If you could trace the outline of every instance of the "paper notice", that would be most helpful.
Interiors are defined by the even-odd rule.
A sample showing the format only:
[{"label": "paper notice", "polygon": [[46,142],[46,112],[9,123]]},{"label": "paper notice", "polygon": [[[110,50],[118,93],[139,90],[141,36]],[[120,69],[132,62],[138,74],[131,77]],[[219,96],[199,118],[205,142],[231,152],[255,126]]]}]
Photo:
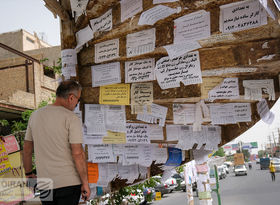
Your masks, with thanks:
[{"label": "paper notice", "polygon": [[166,127],[167,142],[168,141],[177,141],[180,135],[180,127],[182,126],[176,125],[171,125],[167,124]]},{"label": "paper notice", "polygon": [[158,21],[167,17],[173,14],[177,13],[177,9],[174,9],[166,6],[160,5],[158,5],[142,13],[139,20],[138,25],[153,25]]},{"label": "paper notice", "polygon": [[211,154],[211,151],[207,150],[203,150],[202,148],[198,150],[193,150],[193,153],[194,159],[197,165],[198,164],[202,164],[208,161],[208,155]]},{"label": "paper notice", "polygon": [[103,143],[103,139],[104,135],[92,135],[84,134],[83,136],[83,140],[84,144],[101,144]]},{"label": "paper notice", "polygon": [[124,165],[126,165],[139,164],[139,163],[141,159],[141,155],[139,151],[140,151],[139,146],[140,145],[138,145],[127,144],[123,146],[124,150]]},{"label": "paper notice", "polygon": [[163,132],[163,128],[157,125],[149,125],[148,127],[150,136],[150,140],[164,140]]},{"label": "paper notice", "polygon": [[164,3],[175,2],[179,0],[153,0],[153,4],[157,4]]},{"label": "paper notice", "polygon": [[78,31],[76,34],[77,45],[75,49],[78,50],[79,50],[80,46],[81,48],[82,46],[93,38],[93,32],[89,25],[88,26]]},{"label": "paper notice", "polygon": [[66,67],[68,64],[68,66],[71,65],[76,65],[77,63],[77,57],[76,50],[74,49],[63,49],[65,50],[61,50],[61,57],[62,67]]},{"label": "paper notice", "polygon": [[180,44],[186,41],[190,41],[199,40],[207,38],[211,35],[210,28],[210,12],[207,12],[203,10],[198,11],[181,17],[175,20],[174,21],[174,44]]},{"label": "paper notice", "polygon": [[118,58],[119,56],[119,39],[115,39],[111,40],[95,44],[95,63],[100,63],[106,61],[112,60]]},{"label": "paper notice", "polygon": [[77,21],[78,17],[82,15],[84,13],[85,13],[88,2],[88,0],[70,0],[70,3],[72,12],[72,16],[75,17],[75,21]]},{"label": "paper notice", "polygon": [[266,0],[259,0],[259,1],[270,16],[273,20],[276,20],[276,15],[273,10],[270,9],[268,5],[268,1]]},{"label": "paper notice", "polygon": [[127,143],[136,144],[134,143],[141,144],[148,144],[150,143],[150,139],[148,126],[147,124],[131,123],[127,123],[127,129],[126,138]]},{"label": "paper notice", "polygon": [[238,122],[251,122],[251,104],[249,103],[234,103],[233,106],[234,106],[235,120]]},{"label": "paper notice", "polygon": [[88,162],[88,175],[89,183],[97,183],[99,174],[98,168],[98,164],[94,163],[92,163]]},{"label": "paper notice", "polygon": [[269,100],[275,100],[274,82],[273,79],[268,79],[264,80],[245,80],[243,81],[243,85],[245,89],[245,94],[244,99],[259,100],[259,102],[262,98],[262,94],[268,94],[269,96]]},{"label": "paper notice", "polygon": [[185,85],[195,84],[202,83],[201,71],[200,66],[199,51],[194,51],[196,52],[190,52],[183,56],[178,57],[171,60],[169,57],[164,57],[157,61],[155,71],[156,76],[159,86],[160,84],[161,89],[165,89],[177,87],[180,87],[180,82],[181,82]]},{"label": "paper notice", "polygon": [[203,83],[201,85],[201,98],[204,99],[208,99],[208,93],[217,86],[221,84],[223,82],[224,78],[220,77],[213,77],[209,78],[201,78],[203,79]]},{"label": "paper notice", "polygon": [[126,133],[126,117],[125,106],[117,105],[106,105],[105,108],[105,117],[106,129],[111,131],[114,132],[121,132]]},{"label": "paper notice", "polygon": [[280,1],[278,0],[273,0],[275,4],[279,11],[280,11]]},{"label": "paper notice", "polygon": [[130,104],[129,100],[130,94],[130,84],[115,84],[113,85],[101,86],[100,89],[99,103],[102,104],[121,105],[128,105]]},{"label": "paper notice", "polygon": [[167,148],[163,148],[158,145],[159,144],[151,144],[152,156],[152,160],[157,162],[155,163],[157,164],[166,163],[168,156]]},{"label": "paper notice", "polygon": [[190,124],[194,123],[195,113],[195,104],[173,104],[173,123],[176,124],[182,124],[187,125],[185,124]]},{"label": "paper notice", "polygon": [[3,137],[4,141],[4,145],[6,150],[8,154],[10,154],[14,152],[17,152],[20,148],[16,138],[14,137],[16,136],[11,135],[9,136],[7,136]]},{"label": "paper notice", "polygon": [[139,113],[137,116],[137,119],[145,122],[154,124],[158,124],[163,127],[165,124],[166,117],[168,108],[166,107],[161,106],[156,104],[152,104],[151,107],[151,111],[149,114],[147,106],[144,106],[144,108],[143,113]]},{"label": "paper notice", "polygon": [[69,80],[71,76],[75,77],[76,75],[76,65],[70,65],[68,66],[68,65],[66,66],[61,68],[62,74],[67,81],[68,78]]},{"label": "paper notice", "polygon": [[112,28],[112,9],[109,9],[106,13],[99,17],[94,19],[92,19],[91,18],[90,23],[94,34],[95,32],[110,31]]},{"label": "paper notice", "polygon": [[112,145],[105,144],[102,144],[98,145],[88,145],[88,153],[89,161],[93,162],[94,163],[102,163],[115,162],[113,155],[112,146]]},{"label": "paper notice", "polygon": [[103,108],[103,106],[96,104],[85,104],[85,125],[87,128],[87,134],[90,135],[106,135],[105,120]]},{"label": "paper notice", "polygon": [[127,57],[131,57],[147,53],[154,51],[155,47],[155,43],[156,37],[155,32],[156,32],[155,28],[151,28],[153,29],[143,30],[135,33],[129,34],[127,35],[126,40],[126,51]]},{"label": "paper notice", "polygon": [[[229,68],[216,69],[206,70],[202,71],[202,75],[203,77],[210,76],[220,76],[229,74],[244,73],[252,73],[257,71],[258,69],[254,67],[227,67]],[[203,82],[204,84],[204,79]]]},{"label": "paper notice", "polygon": [[178,143],[176,147],[181,149],[183,150],[187,150],[192,149],[194,144],[197,143],[197,142],[194,137],[194,135],[193,126],[179,126],[179,128]]},{"label": "paper notice", "polygon": [[125,144],[126,142],[126,133],[114,132],[108,131],[106,136],[103,137],[103,143],[106,144]]},{"label": "paper notice", "polygon": [[142,4],[143,4],[142,0],[121,0],[120,4],[121,6],[121,22],[123,22],[127,19],[132,17],[143,10],[143,8]]},{"label": "paper notice", "polygon": [[217,126],[205,126],[206,130],[205,131],[207,139],[205,148],[203,149],[207,150],[211,150],[211,152],[218,150],[218,144],[220,144],[221,140],[221,127]]},{"label": "paper notice", "polygon": [[152,81],[155,79],[154,72],[155,62],[154,58],[150,58],[152,59],[148,59],[133,61],[129,61],[125,62],[125,83],[131,83],[148,81]]},{"label": "paper notice", "polygon": [[168,54],[170,59],[172,59],[178,57],[196,49],[201,48],[200,44],[196,41],[192,41],[186,42],[188,41],[177,44],[173,44],[165,46],[163,46],[166,50]]},{"label": "paper notice", "polygon": [[138,164],[142,166],[149,167],[152,163],[152,154],[151,145],[149,144],[141,144],[143,145],[138,145],[139,147],[139,151],[141,158],[140,156],[140,160]]},{"label": "paper notice", "polygon": [[177,148],[169,147],[168,148],[168,159],[165,165],[166,166],[179,166],[182,162],[182,150]]},{"label": "paper notice", "polygon": [[92,87],[97,87],[105,85],[109,85],[114,84],[121,83],[120,62],[115,62],[113,63],[96,65],[91,67],[92,71]]},{"label": "paper notice", "polygon": [[258,101],[257,108],[258,112],[262,120],[263,121],[267,124],[272,124],[272,121],[273,123],[275,117],[274,113],[272,113],[269,109],[269,108],[265,99],[262,99],[259,103]]},{"label": "paper notice", "polygon": [[208,99],[212,101],[216,99],[238,99],[239,97],[239,91],[238,78],[227,78],[223,80],[223,82],[219,85],[217,86],[213,89],[208,92]]},{"label": "paper notice", "polygon": [[124,151],[123,144],[112,144],[113,151],[114,157],[116,162],[121,163],[123,163],[123,159]]},{"label": "paper notice", "polygon": [[220,6],[220,31],[224,33],[226,33],[237,32],[237,31],[249,29],[261,26],[267,24],[267,15],[265,10],[261,5],[259,1],[243,1],[241,2],[233,3],[225,5]]},{"label": "paper notice", "polygon": [[235,115],[234,111],[233,104],[210,104],[210,112],[212,123],[213,124],[235,124],[236,122]]},{"label": "paper notice", "polygon": [[[133,83],[131,87],[131,110],[132,114],[143,113],[144,104],[145,105],[151,105],[153,101],[153,83]],[[148,106],[148,112],[151,112]]]}]

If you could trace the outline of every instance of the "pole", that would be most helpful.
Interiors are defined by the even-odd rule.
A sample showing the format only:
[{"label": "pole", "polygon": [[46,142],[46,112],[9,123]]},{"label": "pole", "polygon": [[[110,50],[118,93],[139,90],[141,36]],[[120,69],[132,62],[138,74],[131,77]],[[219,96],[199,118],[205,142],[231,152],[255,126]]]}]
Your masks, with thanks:
[{"label": "pole", "polygon": [[215,172],[216,184],[216,189],[212,189],[212,191],[216,192],[218,201],[218,205],[221,205],[221,200],[219,190],[219,180],[218,176],[217,167],[218,166],[214,165]]}]

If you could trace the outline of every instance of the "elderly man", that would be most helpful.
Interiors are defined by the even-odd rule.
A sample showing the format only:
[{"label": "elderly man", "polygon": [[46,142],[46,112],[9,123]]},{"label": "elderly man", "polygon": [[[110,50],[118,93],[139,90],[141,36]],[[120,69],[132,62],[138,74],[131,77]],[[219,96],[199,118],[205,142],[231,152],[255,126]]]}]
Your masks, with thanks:
[{"label": "elderly man", "polygon": [[[53,180],[53,201],[45,201],[41,198],[42,204],[61,204],[74,205],[78,204],[81,194],[83,199],[86,200],[90,197],[90,190],[88,182],[86,157],[82,145],[83,141],[82,128],[80,120],[73,112],[80,99],[81,93],[81,86],[76,82],[68,79],[60,84],[56,91],[56,99],[55,103],[39,109],[32,114],[29,120],[24,143],[23,158],[26,178],[36,178],[35,174],[32,171],[32,152],[34,148],[36,169],[38,178],[48,178]],[[40,190],[46,190],[38,184]]]}]

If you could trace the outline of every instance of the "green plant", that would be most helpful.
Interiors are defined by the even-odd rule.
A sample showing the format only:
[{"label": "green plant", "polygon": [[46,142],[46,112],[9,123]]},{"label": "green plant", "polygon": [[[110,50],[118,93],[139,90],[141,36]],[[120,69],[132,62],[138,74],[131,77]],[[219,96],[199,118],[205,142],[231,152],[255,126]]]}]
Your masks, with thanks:
[{"label": "green plant", "polygon": [[[58,66],[44,66],[44,69],[49,70],[51,70],[55,72],[53,73],[61,74],[62,72],[62,63],[61,58],[58,58],[57,62]],[[49,60],[48,58],[45,58],[40,60],[41,63],[45,62]]]},{"label": "green plant", "polygon": [[9,122],[7,120],[3,119],[1,120],[0,121],[0,125],[3,127],[9,126]]}]

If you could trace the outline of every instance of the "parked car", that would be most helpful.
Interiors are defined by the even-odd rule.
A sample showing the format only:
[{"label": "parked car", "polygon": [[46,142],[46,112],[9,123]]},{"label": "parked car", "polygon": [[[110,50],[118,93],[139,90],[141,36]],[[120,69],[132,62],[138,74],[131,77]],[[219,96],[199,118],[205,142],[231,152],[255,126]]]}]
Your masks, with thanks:
[{"label": "parked car", "polygon": [[171,190],[170,192],[171,192],[178,186],[177,181],[175,178],[171,177],[164,182],[164,183],[168,185],[169,185],[169,186]]},{"label": "parked car", "polygon": [[222,166],[218,166],[217,169],[218,174],[219,178],[219,179],[223,179],[226,178],[226,171],[224,167]]},{"label": "parked car", "polygon": [[229,175],[229,169],[227,165],[228,164],[222,164],[224,165],[220,165],[225,169],[227,175],[228,173]]},{"label": "parked car", "polygon": [[157,184],[154,188],[156,193],[157,192],[161,192],[161,196],[164,196],[162,195],[167,194],[171,192],[171,190],[170,186],[165,183],[158,183],[157,181]]},{"label": "parked car", "polygon": [[236,165],[234,168],[234,170],[235,176],[242,175],[247,175],[247,170],[245,164],[241,165]]},{"label": "parked car", "polygon": [[[193,193],[196,193],[196,196],[198,196],[197,184],[195,181],[192,185]],[[185,192],[186,192],[186,185],[185,180],[181,182],[181,190]]]}]

